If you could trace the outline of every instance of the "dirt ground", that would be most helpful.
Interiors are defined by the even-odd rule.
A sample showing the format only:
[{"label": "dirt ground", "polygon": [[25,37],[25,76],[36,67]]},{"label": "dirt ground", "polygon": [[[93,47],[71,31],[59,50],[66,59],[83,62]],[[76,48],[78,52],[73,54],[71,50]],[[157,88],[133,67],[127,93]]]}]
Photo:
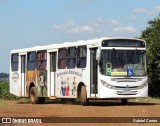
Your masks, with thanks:
[{"label": "dirt ground", "polygon": [[[138,117],[142,117],[142,119],[147,116],[150,120],[150,116],[156,119],[156,117],[160,117],[160,103],[152,103],[146,102],[148,103],[133,102],[129,102],[128,105],[121,105],[121,101],[109,101],[93,102],[93,101],[87,106],[83,106],[78,103],[70,104],[65,104],[54,102],[47,102],[44,104],[32,104],[28,101],[29,102],[23,101],[5,101],[5,104],[1,105],[0,108],[0,116],[2,120],[2,117],[16,117],[23,118],[23,117],[27,118],[49,117],[53,118],[62,117],[112,117],[114,118],[104,118],[107,119],[112,119],[110,120],[117,119],[115,117],[124,117],[121,123],[102,123],[98,122],[94,123],[48,123],[37,124],[39,125],[46,125],[61,126],[65,125],[66,126],[71,125],[75,126],[79,125],[88,126],[92,125],[115,126],[113,125],[122,126],[140,126],[151,126],[155,125],[160,126],[160,123],[123,123],[127,117],[132,117],[133,119]],[[17,125],[19,126],[20,124],[4,124],[0,124],[0,126],[7,125],[11,126],[12,125]],[[22,124],[20,125],[33,125],[37,125],[35,124]],[[90,119],[94,121],[95,121],[94,118],[88,118]],[[60,118],[62,122],[64,118]],[[75,118],[69,118],[72,119],[77,119]],[[79,119],[83,119],[85,118],[81,118]]]}]

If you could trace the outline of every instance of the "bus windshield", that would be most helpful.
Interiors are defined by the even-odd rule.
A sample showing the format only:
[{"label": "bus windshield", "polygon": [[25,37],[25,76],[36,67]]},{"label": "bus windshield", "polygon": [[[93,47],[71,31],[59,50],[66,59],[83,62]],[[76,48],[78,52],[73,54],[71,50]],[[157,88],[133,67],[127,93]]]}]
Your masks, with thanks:
[{"label": "bus windshield", "polygon": [[100,70],[101,74],[109,76],[145,76],[147,74],[146,71],[146,54],[144,50],[118,50],[114,49],[112,50],[102,50],[101,55],[100,66]]}]

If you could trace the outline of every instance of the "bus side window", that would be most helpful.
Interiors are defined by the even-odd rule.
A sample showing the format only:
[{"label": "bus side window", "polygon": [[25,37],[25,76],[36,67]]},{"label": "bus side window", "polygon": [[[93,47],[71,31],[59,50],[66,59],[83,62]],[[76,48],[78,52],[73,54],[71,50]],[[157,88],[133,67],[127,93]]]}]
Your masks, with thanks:
[{"label": "bus side window", "polygon": [[36,52],[29,52],[27,55],[27,70],[35,70],[36,68]]},{"label": "bus side window", "polygon": [[69,47],[68,50],[68,54],[67,63],[67,67],[68,69],[73,68],[77,67],[76,66],[76,47]]},{"label": "bus side window", "polygon": [[47,59],[46,55],[46,51],[38,51],[37,54],[37,70],[45,70],[46,68],[46,57]]},{"label": "bus side window", "polygon": [[12,71],[18,71],[18,62],[19,58],[17,57],[20,55],[16,54],[12,54],[11,57],[11,65]]},{"label": "bus side window", "polygon": [[67,49],[65,48],[60,48],[58,51],[58,69],[65,69],[66,68],[67,56]]},{"label": "bus side window", "polygon": [[77,67],[80,68],[85,68],[86,67],[87,53],[87,47],[85,46],[79,46],[77,49]]}]

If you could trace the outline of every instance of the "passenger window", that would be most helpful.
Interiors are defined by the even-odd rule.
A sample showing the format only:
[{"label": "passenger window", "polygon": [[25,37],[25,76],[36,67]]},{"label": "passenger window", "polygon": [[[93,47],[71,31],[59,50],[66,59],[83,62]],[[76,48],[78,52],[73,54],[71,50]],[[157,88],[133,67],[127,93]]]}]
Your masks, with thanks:
[{"label": "passenger window", "polygon": [[76,47],[69,47],[68,50],[68,55],[67,64],[67,68],[71,69],[69,68],[75,68],[76,66]]},{"label": "passenger window", "polygon": [[12,71],[18,71],[18,63],[19,57],[18,59],[19,55],[17,54],[12,54],[11,59],[11,65]]},{"label": "passenger window", "polygon": [[50,53],[50,68],[51,72],[56,72],[56,66],[57,68],[56,64],[57,66],[56,60],[57,62],[57,52],[54,52]]},{"label": "passenger window", "polygon": [[36,52],[29,52],[27,55],[27,70],[35,70],[36,68]]},{"label": "passenger window", "polygon": [[65,69],[66,68],[67,56],[67,49],[65,48],[60,48],[58,51],[58,69]]},{"label": "passenger window", "polygon": [[47,53],[46,51],[38,51],[37,54],[37,70],[45,70],[46,69],[46,65]]},{"label": "passenger window", "polygon": [[77,49],[77,67],[80,68],[85,68],[86,67],[87,53],[87,47],[85,46],[79,46]]}]

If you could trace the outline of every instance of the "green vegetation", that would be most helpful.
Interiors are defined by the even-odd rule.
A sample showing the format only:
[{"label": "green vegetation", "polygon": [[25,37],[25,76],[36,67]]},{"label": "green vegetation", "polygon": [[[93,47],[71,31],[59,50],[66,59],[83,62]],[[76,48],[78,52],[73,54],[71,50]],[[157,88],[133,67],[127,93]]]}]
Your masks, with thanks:
[{"label": "green vegetation", "polygon": [[0,82],[0,99],[14,100],[18,100],[19,98],[9,93],[9,83],[7,82]]},{"label": "green vegetation", "polygon": [[160,14],[159,16],[153,19],[148,22],[149,26],[143,31],[142,32],[140,38],[144,39],[147,43],[147,65],[149,81],[149,96],[154,97],[160,98]]},{"label": "green vegetation", "polygon": [[5,73],[0,73],[0,78],[8,78],[9,76],[9,74]]},{"label": "green vegetation", "polygon": [[139,98],[133,99],[129,99],[129,102],[134,102],[147,103],[156,103],[160,102],[160,99],[159,98],[155,98],[150,97],[146,98]]},{"label": "green vegetation", "polygon": [[3,99],[0,99],[0,108],[6,106],[7,105],[7,101]]}]

